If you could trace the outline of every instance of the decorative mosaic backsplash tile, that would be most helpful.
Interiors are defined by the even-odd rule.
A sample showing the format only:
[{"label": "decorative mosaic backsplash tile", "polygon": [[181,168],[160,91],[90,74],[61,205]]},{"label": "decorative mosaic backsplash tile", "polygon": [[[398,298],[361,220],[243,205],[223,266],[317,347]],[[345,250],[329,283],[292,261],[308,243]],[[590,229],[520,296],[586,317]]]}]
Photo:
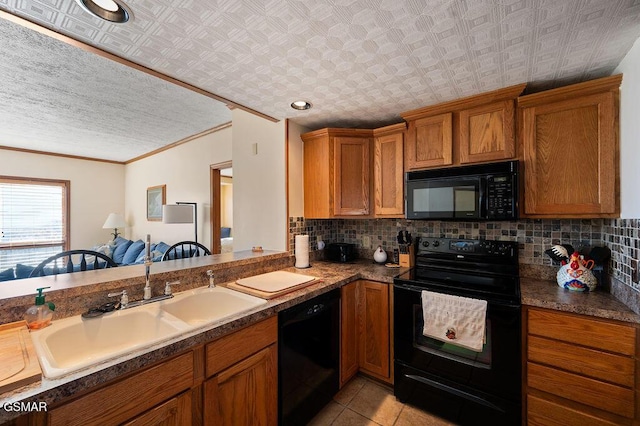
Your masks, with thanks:
[{"label": "decorative mosaic backsplash tile", "polygon": [[553,265],[552,260],[543,252],[554,244],[570,244],[576,249],[582,252],[588,252],[591,247],[603,245],[602,227],[604,222],[600,219],[588,220],[524,220],[509,222],[460,222],[438,221],[414,221],[402,219],[338,219],[324,220],[314,219],[306,220],[302,217],[290,218],[290,245],[292,252],[294,236],[301,233],[309,234],[313,251],[317,248],[316,240],[319,236],[326,242],[343,242],[356,244],[361,257],[366,257],[380,245],[388,252],[398,247],[396,237],[399,230],[408,230],[413,236],[428,237],[501,240],[517,241],[520,245],[519,262],[527,264]]},{"label": "decorative mosaic backsplash tile", "polygon": [[[484,239],[517,241],[519,245],[519,263],[538,268],[558,265],[543,253],[554,244],[570,244],[582,253],[588,253],[593,246],[608,246],[612,253],[608,271],[616,283],[616,296],[629,306],[640,306],[640,284],[632,282],[631,263],[633,259],[640,260],[640,219],[602,219],[584,220],[574,219],[552,220],[535,220],[527,219],[511,222],[476,222],[412,221],[401,219],[362,219],[306,220],[302,217],[290,218],[290,241],[291,253],[294,248],[294,236],[302,233],[310,235],[312,250],[317,250],[317,238],[321,237],[325,242],[345,242],[357,244],[360,257],[370,257],[379,244],[387,251],[392,251],[396,246],[396,237],[399,230],[408,230],[415,236],[427,237]],[[553,268],[548,268],[550,275],[547,279],[553,279]],[[365,248],[365,242],[370,244]]]},{"label": "decorative mosaic backsplash tile", "polygon": [[611,275],[626,285],[632,287],[635,291],[640,291],[640,284],[632,282],[631,260],[635,259],[638,260],[640,256],[640,219],[613,219],[605,222],[603,228],[603,238],[606,246],[610,248],[612,252],[610,269]]}]

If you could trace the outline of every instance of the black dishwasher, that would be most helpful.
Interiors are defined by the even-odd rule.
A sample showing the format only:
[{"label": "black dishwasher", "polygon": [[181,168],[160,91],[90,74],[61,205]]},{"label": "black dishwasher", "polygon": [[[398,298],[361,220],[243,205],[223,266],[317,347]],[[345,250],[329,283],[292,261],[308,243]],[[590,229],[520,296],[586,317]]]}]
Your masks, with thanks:
[{"label": "black dishwasher", "polygon": [[283,311],[279,312],[278,359],[279,425],[304,425],[323,408],[339,390],[339,338],[340,290],[336,289]]}]

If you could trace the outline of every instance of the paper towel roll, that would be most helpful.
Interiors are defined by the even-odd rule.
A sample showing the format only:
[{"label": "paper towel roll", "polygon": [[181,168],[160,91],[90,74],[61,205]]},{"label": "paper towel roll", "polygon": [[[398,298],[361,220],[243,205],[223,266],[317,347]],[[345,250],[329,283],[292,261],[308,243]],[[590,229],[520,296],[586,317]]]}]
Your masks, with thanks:
[{"label": "paper towel roll", "polygon": [[295,235],[295,259],[296,257],[295,267],[300,268],[307,268],[310,266],[309,261],[309,235]]}]

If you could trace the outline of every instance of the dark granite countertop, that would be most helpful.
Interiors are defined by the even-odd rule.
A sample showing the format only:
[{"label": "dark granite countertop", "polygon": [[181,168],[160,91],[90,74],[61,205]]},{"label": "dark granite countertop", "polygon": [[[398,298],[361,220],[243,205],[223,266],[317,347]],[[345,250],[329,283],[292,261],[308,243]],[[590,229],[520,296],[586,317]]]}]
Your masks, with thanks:
[{"label": "dark granite countertop", "polygon": [[[358,279],[364,279],[392,284],[395,276],[408,270],[408,268],[390,268],[375,264],[370,260],[360,260],[352,263],[341,264],[318,261],[313,262],[310,268],[300,269],[293,267],[282,268],[282,263],[270,267],[257,264],[246,265],[254,275],[277,269],[318,277],[320,281],[271,300],[253,310],[225,320],[204,326],[173,340],[163,342],[58,379],[52,380],[45,378],[41,381],[0,395],[0,406],[5,402],[26,401],[45,401],[50,404],[60,401],[74,394],[85,391],[137,370],[214,339],[271,316],[285,309]],[[552,281],[523,277],[521,281],[522,303],[527,305],[635,323],[640,323],[640,317],[608,293],[596,291],[592,293],[577,293],[562,289]],[[17,416],[17,414],[0,410],[0,424]]]},{"label": "dark granite countertop", "polygon": [[555,281],[523,277],[521,281],[521,300],[523,305],[538,307],[585,315],[640,324],[640,316],[624,304],[605,291],[596,289],[592,292],[576,292],[559,287]]}]

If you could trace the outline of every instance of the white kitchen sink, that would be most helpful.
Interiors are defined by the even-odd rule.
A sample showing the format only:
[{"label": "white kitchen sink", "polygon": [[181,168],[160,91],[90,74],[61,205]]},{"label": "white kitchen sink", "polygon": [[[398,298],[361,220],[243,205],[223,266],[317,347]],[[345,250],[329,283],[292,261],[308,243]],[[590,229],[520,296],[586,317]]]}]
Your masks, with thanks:
[{"label": "white kitchen sink", "polygon": [[160,308],[165,312],[191,325],[200,325],[206,323],[214,322],[234,315],[246,312],[256,307],[267,303],[267,301],[259,298],[222,287],[215,287],[213,288],[201,288],[183,292],[176,295],[173,299],[163,302]]},{"label": "white kitchen sink", "polygon": [[166,315],[155,306],[148,305],[137,308],[109,313],[97,318],[83,319],[80,315],[55,321],[48,328],[30,332],[44,373],[46,377],[54,378],[127,353],[178,335],[188,328],[184,323]]},{"label": "white kitchen sink", "polygon": [[109,313],[97,318],[84,319],[80,315],[53,321],[51,326],[30,332],[44,375],[49,378],[56,378],[124,355],[156,344],[197,328],[250,310],[268,302],[262,299],[221,287],[209,288],[205,287],[175,294],[174,298],[128,309]]}]

